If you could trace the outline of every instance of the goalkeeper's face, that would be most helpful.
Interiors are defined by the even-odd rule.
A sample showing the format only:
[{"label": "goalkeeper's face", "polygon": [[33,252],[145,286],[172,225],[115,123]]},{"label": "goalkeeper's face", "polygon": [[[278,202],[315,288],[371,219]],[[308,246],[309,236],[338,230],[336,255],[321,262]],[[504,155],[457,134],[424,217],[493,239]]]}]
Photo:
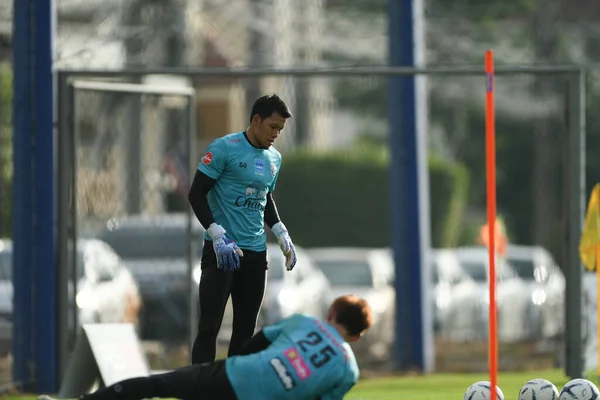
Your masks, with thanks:
[{"label": "goalkeeper's face", "polygon": [[275,113],[261,121],[259,115],[255,116],[256,121],[257,125],[256,134],[256,139],[260,146],[265,149],[270,147],[275,141],[278,137],[281,132],[285,127],[286,119]]}]

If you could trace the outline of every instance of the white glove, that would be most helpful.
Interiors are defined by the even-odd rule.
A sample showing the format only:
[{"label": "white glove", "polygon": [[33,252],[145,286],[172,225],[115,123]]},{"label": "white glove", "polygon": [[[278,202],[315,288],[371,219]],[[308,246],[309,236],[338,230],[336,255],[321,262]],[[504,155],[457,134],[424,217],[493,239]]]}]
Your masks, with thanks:
[{"label": "white glove", "polygon": [[276,237],[278,241],[279,246],[285,257],[285,265],[287,270],[290,271],[295,267],[297,260],[295,247],[284,224],[282,222],[278,222],[270,229]]},{"label": "white glove", "polygon": [[208,233],[212,240],[217,262],[217,268],[229,272],[239,269],[241,264],[239,257],[243,257],[243,253],[237,245],[225,236],[226,232],[224,228],[216,223],[212,223],[207,230]]}]

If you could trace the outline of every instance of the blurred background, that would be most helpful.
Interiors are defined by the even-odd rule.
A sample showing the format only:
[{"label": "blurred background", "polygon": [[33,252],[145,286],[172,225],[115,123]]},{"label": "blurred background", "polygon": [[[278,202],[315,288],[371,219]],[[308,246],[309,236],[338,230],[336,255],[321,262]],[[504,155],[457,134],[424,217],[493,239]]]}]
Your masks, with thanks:
[{"label": "blurred background", "polygon": [[[251,103],[263,93],[278,92],[295,114],[276,144],[284,159],[274,199],[298,249],[298,267],[291,273],[284,272],[283,259],[277,245],[269,245],[269,281],[259,325],[271,324],[297,311],[323,317],[328,302],[337,294],[351,292],[367,297],[375,311],[375,326],[355,348],[366,371],[389,370],[394,336],[394,263],[391,255],[388,79],[381,76],[194,78],[147,75],[137,82],[194,88],[196,97],[193,160],[198,160],[212,139],[246,128]],[[75,92],[75,147],[78,255],[71,293],[75,323],[134,322],[153,368],[166,369],[187,364],[190,321],[188,282],[200,280],[198,264],[190,277],[186,264],[187,224],[190,132],[185,128],[189,111],[177,96],[129,94],[80,90]],[[387,2],[383,0],[57,0],[56,67],[111,69],[157,67],[301,67],[386,65],[388,61]],[[498,211],[508,246],[498,261],[500,368],[504,370],[564,366],[565,256],[564,252],[566,116],[566,80],[559,76],[529,74],[497,77],[497,173]],[[486,224],[484,130],[484,94],[481,76],[427,76],[425,90],[428,144],[431,282],[430,305],[434,320],[436,371],[485,371],[487,367],[487,252],[481,245],[481,228]],[[600,3],[589,0],[507,0],[500,2],[472,0],[424,0],[425,58],[427,66],[482,64],[484,49],[494,48],[497,64],[581,64],[590,68],[587,78],[587,195],[600,176],[600,162],[593,156],[600,143],[600,115],[594,111],[599,101]],[[12,102],[12,0],[0,0],[0,239],[0,340],[2,381],[10,383],[12,296],[11,271]],[[586,363],[595,363],[595,306],[595,278],[585,275],[586,331]],[[231,330],[231,307],[227,310],[219,341],[225,350]],[[203,228],[193,219],[195,237],[201,237]],[[198,256],[203,241],[197,240]]]}]

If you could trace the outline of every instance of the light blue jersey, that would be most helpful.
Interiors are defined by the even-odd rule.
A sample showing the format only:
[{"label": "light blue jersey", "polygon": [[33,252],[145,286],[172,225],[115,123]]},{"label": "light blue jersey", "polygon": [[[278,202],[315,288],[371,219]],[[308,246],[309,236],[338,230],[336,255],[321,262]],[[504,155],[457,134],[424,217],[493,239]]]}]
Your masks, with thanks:
[{"label": "light blue jersey", "polygon": [[310,399],[331,400],[342,399],[358,380],[359,372],[355,357],[348,343],[345,342],[334,327],[313,317],[295,314],[276,325],[264,328],[263,332],[271,344],[267,349],[251,355],[230,357],[226,361],[226,373],[239,400],[306,400]]},{"label": "light blue jersey", "polygon": [[[243,132],[230,134],[215,140],[209,146],[206,153],[199,163],[198,170],[217,181],[207,196],[209,205],[216,223],[222,226],[227,231],[226,236],[235,242],[242,249],[254,251],[266,251],[266,234],[264,228],[264,212],[267,200],[267,194],[274,190],[282,160],[281,155],[275,148],[261,149],[252,146]],[[204,237],[210,241],[210,236],[206,233]]]}]

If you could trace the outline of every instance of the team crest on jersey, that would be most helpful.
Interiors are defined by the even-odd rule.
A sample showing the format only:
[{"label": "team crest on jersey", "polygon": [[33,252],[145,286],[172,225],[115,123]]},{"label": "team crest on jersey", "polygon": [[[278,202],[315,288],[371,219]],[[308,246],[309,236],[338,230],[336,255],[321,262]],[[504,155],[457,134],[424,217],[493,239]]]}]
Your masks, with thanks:
[{"label": "team crest on jersey", "polygon": [[213,156],[211,152],[207,152],[201,160],[203,164],[207,165],[211,163],[213,159]]},{"label": "team crest on jersey", "polygon": [[255,162],[255,174],[258,175],[264,175],[264,160],[260,159],[256,159]]},{"label": "team crest on jersey", "polygon": [[271,163],[270,166],[271,173],[272,177],[276,177],[275,176],[277,172],[277,166],[273,163]]}]

